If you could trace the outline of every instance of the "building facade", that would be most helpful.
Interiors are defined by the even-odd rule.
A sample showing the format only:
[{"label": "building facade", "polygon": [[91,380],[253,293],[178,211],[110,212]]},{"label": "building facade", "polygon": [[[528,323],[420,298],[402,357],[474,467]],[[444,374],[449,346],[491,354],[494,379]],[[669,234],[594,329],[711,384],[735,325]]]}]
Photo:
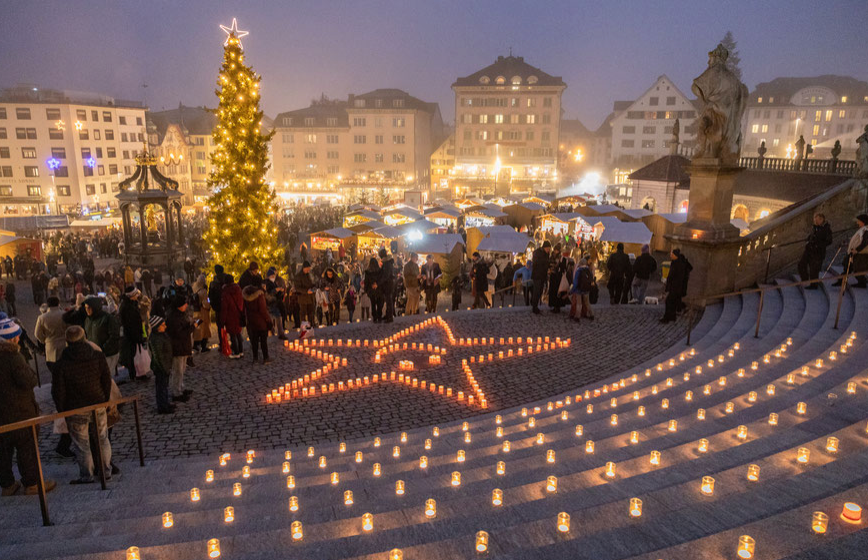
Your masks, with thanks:
[{"label": "building facade", "polygon": [[840,141],[842,149],[841,159],[854,159],[856,146],[855,139],[860,135],[865,124],[868,120],[868,83],[844,76],[826,75],[806,78],[779,78],[759,84],[750,95],[744,121],[742,151],[743,156],[754,156],[762,142],[766,142],[766,157],[794,157],[798,138],[803,135],[806,144],[813,145],[814,157],[828,158],[835,141]]},{"label": "building facade", "polygon": [[190,207],[203,206],[211,194],[206,182],[211,171],[211,156],[216,148],[212,138],[212,131],[216,123],[216,115],[210,110],[204,107],[187,107],[179,104],[178,109],[148,113],[148,135],[152,153],[157,157],[159,162],[158,169],[162,174],[179,182],[179,190],[184,194],[183,201],[184,205]]},{"label": "building facade", "polygon": [[116,195],[120,181],[131,174],[135,167],[134,158],[142,149],[145,138],[145,107],[139,102],[121,100],[98,94],[42,89],[33,85],[19,85],[0,91],[0,216],[20,216],[46,214],[85,214],[117,207]]},{"label": "building facade", "polygon": [[455,133],[449,135],[437,149],[431,154],[430,161],[431,189],[434,191],[442,191],[451,190],[451,177],[455,164]]},{"label": "building facade", "polygon": [[321,98],[306,108],[279,114],[274,120],[275,134],[272,140],[273,164],[273,178],[277,190],[366,188],[416,189],[418,185],[428,189],[430,178],[430,155],[443,140],[443,124],[438,104],[424,102],[398,89],[379,89],[360,95],[349,95],[346,102]]},{"label": "building facade", "polygon": [[689,151],[696,145],[695,123],[697,115],[696,100],[692,100],[682,93],[666,75],[662,75],[640,97],[633,101],[615,101],[611,122],[611,163],[614,168],[627,169],[641,167],[669,154],[675,120],[679,121],[681,151]]},{"label": "building facade", "polygon": [[538,188],[554,188],[557,182],[558,170],[558,152],[561,116],[561,98],[566,86],[561,77],[553,76],[525,62],[523,57],[499,56],[494,63],[472,74],[457,79],[452,85],[455,96],[455,163],[454,184],[460,189],[495,190],[501,193]]}]

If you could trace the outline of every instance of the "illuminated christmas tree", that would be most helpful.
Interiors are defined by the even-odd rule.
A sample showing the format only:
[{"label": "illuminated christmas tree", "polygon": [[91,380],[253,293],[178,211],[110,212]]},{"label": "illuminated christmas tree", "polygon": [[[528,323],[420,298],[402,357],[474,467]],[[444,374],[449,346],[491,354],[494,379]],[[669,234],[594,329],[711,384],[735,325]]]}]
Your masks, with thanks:
[{"label": "illuminated christmas tree", "polygon": [[251,261],[257,261],[263,270],[272,265],[280,268],[283,263],[283,249],[278,245],[277,234],[275,194],[265,179],[268,166],[268,142],[273,133],[263,134],[261,129],[263,114],[260,108],[260,77],[245,63],[243,49],[240,39],[249,33],[238,29],[234,18],[231,27],[220,26],[227,34],[216,93],[218,97],[217,122],[212,134],[216,148],[211,156],[212,171],[207,182],[213,193],[209,200],[209,226],[203,238],[210,249],[209,271],[216,264],[222,264],[226,272],[238,278]]}]

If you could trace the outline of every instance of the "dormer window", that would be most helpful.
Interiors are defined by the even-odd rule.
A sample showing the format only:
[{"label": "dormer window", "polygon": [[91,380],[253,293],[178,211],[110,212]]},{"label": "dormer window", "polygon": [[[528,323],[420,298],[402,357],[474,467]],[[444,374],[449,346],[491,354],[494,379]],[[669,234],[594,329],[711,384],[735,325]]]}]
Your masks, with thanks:
[{"label": "dormer window", "polygon": [[365,100],[363,99],[355,99],[354,102],[354,107],[359,108],[364,108],[365,106]]},{"label": "dormer window", "polygon": [[536,76],[532,75],[528,78],[528,84],[535,84],[538,82],[538,78]]},{"label": "dormer window", "polygon": [[505,84],[506,79],[502,76],[498,76],[495,80],[495,82],[497,85],[501,85]]},{"label": "dormer window", "polygon": [[393,107],[400,108],[404,106],[404,100],[402,99],[394,99],[393,102]]},{"label": "dormer window", "polygon": [[481,76],[479,79],[480,84],[485,85],[489,84],[490,82],[490,78],[487,76]]},{"label": "dormer window", "polygon": [[520,85],[521,83],[521,78],[518,76],[513,76],[511,80],[512,85]]}]

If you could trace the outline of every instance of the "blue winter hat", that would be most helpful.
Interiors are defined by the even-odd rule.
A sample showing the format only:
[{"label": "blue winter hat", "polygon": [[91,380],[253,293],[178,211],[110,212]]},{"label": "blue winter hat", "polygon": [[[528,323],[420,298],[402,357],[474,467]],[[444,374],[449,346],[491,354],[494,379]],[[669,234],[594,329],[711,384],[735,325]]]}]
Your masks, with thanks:
[{"label": "blue winter hat", "polygon": [[21,328],[13,319],[6,318],[0,321],[0,338],[6,340],[10,340],[20,335],[21,333]]}]

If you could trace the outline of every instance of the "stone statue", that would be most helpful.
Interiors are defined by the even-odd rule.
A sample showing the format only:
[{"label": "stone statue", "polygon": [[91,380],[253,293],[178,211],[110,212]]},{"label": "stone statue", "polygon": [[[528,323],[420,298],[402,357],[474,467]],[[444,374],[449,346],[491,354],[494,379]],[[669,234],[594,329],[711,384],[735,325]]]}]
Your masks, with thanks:
[{"label": "stone statue", "polygon": [[694,80],[691,90],[704,102],[704,107],[699,116],[697,138],[698,145],[694,158],[718,158],[723,165],[737,165],[741,144],[741,124],[749,93],[747,87],[725,66],[730,52],[720,43],[709,55],[708,68]]},{"label": "stone statue", "polygon": [[795,158],[794,156],[795,161],[800,162],[804,158],[806,141],[801,134],[795,144],[796,149]]},{"label": "stone statue", "polygon": [[672,135],[670,143],[670,153],[674,155],[678,155],[678,149],[680,142],[680,120],[676,118],[672,128]]},{"label": "stone statue", "polygon": [[857,176],[862,177],[868,177],[868,125],[866,125],[864,130],[866,131],[856,139],[858,146],[856,154],[857,172]]}]

